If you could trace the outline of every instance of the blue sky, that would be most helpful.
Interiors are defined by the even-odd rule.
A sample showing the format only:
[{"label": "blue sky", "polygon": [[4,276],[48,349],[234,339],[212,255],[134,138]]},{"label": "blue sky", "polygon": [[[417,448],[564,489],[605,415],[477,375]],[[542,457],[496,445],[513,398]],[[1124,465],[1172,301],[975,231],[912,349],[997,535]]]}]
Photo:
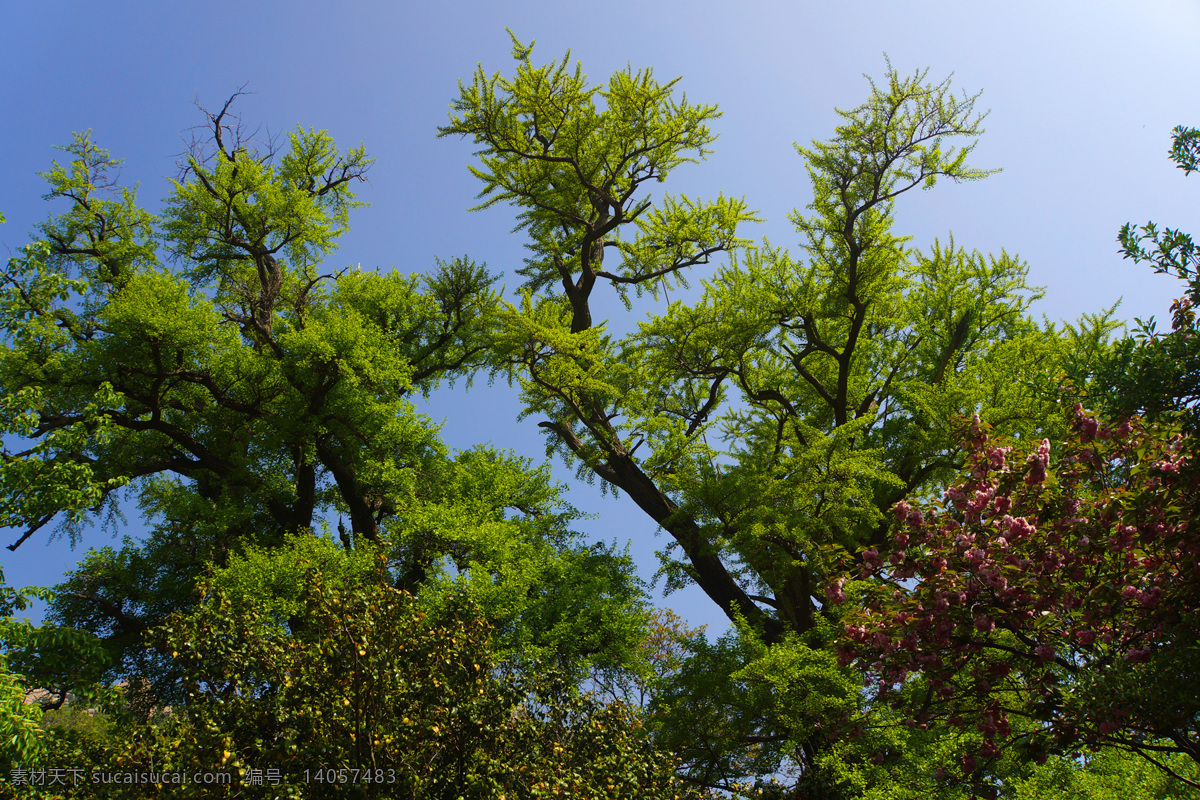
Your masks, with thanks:
[{"label": "blue sky", "polygon": [[[190,128],[203,120],[191,101],[215,108],[241,86],[251,93],[236,106],[246,122],[284,133],[298,124],[327,130],[342,147],[362,143],[378,160],[358,196],[373,205],[357,212],[330,265],[423,272],[438,258],[467,254],[515,285],[523,247],[507,207],[467,214],[479,187],[467,172],[471,143],[434,137],[458,88],[481,62],[487,71],[510,71],[508,27],[524,40],[536,39],[535,62],[560,57],[569,47],[595,83],[627,65],[653,67],[660,81],[678,76],[690,100],[720,105],[715,152],[706,163],[680,168],[664,188],[674,193],[743,196],[767,221],[744,232],[789,247],[797,242],[786,215],[811,199],[803,164],[791,144],[830,137],[837,120],[833,107],[854,107],[868,96],[864,74],[883,75],[885,51],[901,73],[929,67],[932,80],[954,73],[955,89],[983,93],[978,107],[992,110],[972,164],[1005,171],[981,183],[949,184],[906,196],[897,207],[897,228],[923,247],[953,231],[958,244],[985,252],[1017,254],[1030,265],[1030,281],[1047,289],[1035,312],[1067,321],[1122,301],[1121,318],[1164,316],[1178,283],[1121,260],[1114,238],[1122,223],[1151,221],[1200,233],[1200,177],[1187,180],[1166,158],[1171,127],[1200,124],[1200,105],[1193,81],[1200,72],[1200,1],[1184,0],[1125,2],[718,2],[714,0],[575,3],[236,2],[68,2],[8,3],[0,33],[0,213],[0,252],[26,244],[33,225],[58,209],[39,200],[45,187],[35,173],[46,169],[73,132],[92,129],[95,141],[126,161],[122,180],[140,184],[139,198],[155,211]],[[440,392],[425,406],[454,448],[486,441],[541,460],[544,450],[532,419],[518,425],[515,392],[483,383]],[[627,541],[646,578],[654,573],[653,551],[666,543],[627,498],[601,497],[597,488],[576,486],[570,500],[596,517],[581,526],[596,539]],[[0,550],[0,562],[11,585],[52,585],[82,554],[39,534],[14,553]],[[663,600],[694,623],[724,629],[723,615],[698,591],[682,591]],[[617,333],[628,329],[653,306],[640,304],[630,316],[615,300],[597,309]],[[112,543],[97,530],[82,546]],[[556,463],[556,475],[570,483],[572,471]]]}]

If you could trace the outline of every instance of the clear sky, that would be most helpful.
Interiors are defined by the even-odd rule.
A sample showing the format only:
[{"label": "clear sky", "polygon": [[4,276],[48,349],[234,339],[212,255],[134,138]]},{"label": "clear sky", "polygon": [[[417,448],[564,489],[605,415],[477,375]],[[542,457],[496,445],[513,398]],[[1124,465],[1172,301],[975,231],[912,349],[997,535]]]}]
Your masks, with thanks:
[{"label": "clear sky", "polygon": [[[39,200],[46,188],[35,173],[46,169],[73,132],[92,129],[95,141],[126,160],[122,181],[140,184],[140,200],[156,211],[189,128],[203,122],[192,102],[216,108],[243,84],[250,93],[236,105],[246,122],[283,133],[299,124],[327,130],[342,147],[362,142],[378,160],[358,195],[373,205],[356,213],[331,265],[424,272],[439,258],[467,254],[517,285],[522,248],[510,208],[467,214],[479,187],[467,172],[471,143],[434,137],[458,88],[481,62],[488,72],[512,69],[506,25],[523,40],[537,39],[534,61],[560,57],[568,48],[596,83],[628,65],[653,67],[660,81],[676,77],[692,101],[717,103],[724,112],[713,157],[675,172],[665,189],[704,197],[740,195],[767,220],[743,233],[790,247],[797,242],[786,215],[812,199],[803,164],[791,145],[832,135],[836,107],[853,108],[868,96],[864,74],[883,75],[885,51],[901,73],[927,67],[936,81],[951,74],[956,89],[983,93],[978,107],[992,110],[972,165],[1005,170],[983,183],[945,184],[901,198],[897,228],[923,247],[953,231],[958,244],[986,252],[1017,254],[1029,264],[1031,282],[1047,289],[1036,313],[1067,321],[1122,301],[1121,318],[1165,316],[1178,282],[1122,260],[1114,240],[1122,223],[1151,221],[1200,234],[1200,176],[1188,180],[1165,158],[1174,125],[1200,126],[1200,3],[1195,0],[984,2],[663,1],[444,3],[211,0],[204,2],[7,2],[0,31],[0,155],[0,250],[15,250],[54,207]],[[440,392],[425,406],[454,448],[486,441],[541,460],[544,450],[533,419],[518,424],[515,392],[483,383]],[[655,527],[628,501],[582,485],[571,492],[572,503],[596,516],[581,527],[596,539],[628,541],[646,579],[654,573]],[[52,585],[82,554],[39,534],[13,553],[0,549],[0,562],[11,585]],[[725,629],[724,616],[698,591],[682,591],[663,600],[694,623]],[[619,333],[637,321],[615,302],[598,310]],[[82,546],[111,544],[110,535],[95,531]],[[558,463],[555,474],[569,482],[573,471]]]}]

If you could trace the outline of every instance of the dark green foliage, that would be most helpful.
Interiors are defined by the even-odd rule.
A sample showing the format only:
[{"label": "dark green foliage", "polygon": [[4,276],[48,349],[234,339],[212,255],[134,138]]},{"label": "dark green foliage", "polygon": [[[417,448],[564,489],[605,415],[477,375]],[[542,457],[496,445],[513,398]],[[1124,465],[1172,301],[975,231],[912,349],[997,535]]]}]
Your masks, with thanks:
[{"label": "dark green foliage", "polygon": [[[621,704],[604,705],[575,691],[569,678],[551,667],[514,673],[497,660],[484,617],[466,595],[445,596],[437,613],[425,613],[420,599],[385,584],[386,563],[379,561],[374,576],[343,571],[339,579],[327,583],[319,569],[309,568],[295,589],[296,608],[267,593],[240,595],[222,587],[211,590],[192,614],[176,616],[151,635],[176,663],[187,693],[186,704],[161,710],[148,721],[119,716],[116,728],[99,737],[76,731],[55,731],[45,761],[86,766],[88,771],[167,772],[201,770],[234,774],[234,787],[175,786],[164,796],[216,798],[487,798],[683,798],[671,758],[653,749],[633,710]],[[105,787],[104,797],[160,797],[147,787]],[[86,785],[64,797],[94,797],[97,789]],[[290,612],[291,625],[281,622],[280,610]],[[239,567],[249,579],[250,561]]]}]

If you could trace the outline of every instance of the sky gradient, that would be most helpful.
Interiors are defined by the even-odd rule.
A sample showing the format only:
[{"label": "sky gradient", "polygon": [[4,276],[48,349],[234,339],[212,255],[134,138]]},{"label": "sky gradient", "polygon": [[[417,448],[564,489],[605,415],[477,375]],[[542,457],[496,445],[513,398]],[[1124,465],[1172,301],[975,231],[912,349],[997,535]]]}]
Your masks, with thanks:
[{"label": "sky gradient", "polygon": [[[867,99],[866,74],[883,76],[885,52],[901,74],[925,68],[936,82],[952,73],[956,91],[983,92],[976,108],[991,111],[970,165],[1004,170],[982,183],[949,184],[906,195],[898,202],[896,230],[922,249],[952,232],[959,246],[997,254],[1003,249],[1029,263],[1031,284],[1046,287],[1034,313],[1066,322],[1121,302],[1119,317],[1165,317],[1178,282],[1122,260],[1114,238],[1123,223],[1151,221],[1200,234],[1200,177],[1187,180],[1166,157],[1174,125],[1200,126],[1200,104],[1192,81],[1200,71],[1200,3],[1190,0],[1123,2],[765,2],[449,3],[353,2],[47,2],[9,4],[0,31],[0,214],[0,256],[26,244],[34,224],[66,208],[42,202],[44,172],[74,131],[92,130],[94,141],[126,161],[121,182],[140,185],[139,199],[157,211],[191,127],[204,121],[192,102],[215,109],[243,85],[249,94],[235,105],[245,122],[283,135],[298,125],[327,130],[343,148],[362,142],[378,160],[356,193],[372,206],[356,212],[329,266],[422,272],[441,259],[466,254],[516,286],[523,250],[509,207],[468,214],[480,186],[469,174],[471,143],[434,137],[461,80],[469,81],[479,62],[487,72],[512,70],[507,25],[525,42],[536,38],[535,63],[571,54],[597,84],[624,66],[652,67],[660,81],[682,76],[679,86],[693,102],[717,103],[724,112],[710,160],[680,168],[663,187],[674,194],[742,196],[767,220],[742,234],[794,249],[797,240],[786,215],[812,200],[808,180],[793,143],[829,138],[838,120],[834,107],[851,108]],[[473,389],[442,390],[424,405],[453,448],[487,442],[542,461],[545,452],[533,418],[519,423],[515,391],[479,380]],[[594,517],[580,527],[596,539],[628,541],[645,579],[654,574],[655,526],[625,498],[601,497],[597,488],[575,485],[569,499]],[[0,562],[11,585],[52,585],[83,553],[39,533],[14,553],[0,550]],[[724,617],[697,589],[659,598],[694,623],[724,629]],[[646,300],[629,315],[613,297],[604,297],[593,312],[621,334],[656,307]],[[96,530],[81,547],[118,544]],[[555,475],[573,485],[572,471],[555,462]],[[706,273],[692,272],[694,290]],[[131,515],[129,533],[143,529]]]}]

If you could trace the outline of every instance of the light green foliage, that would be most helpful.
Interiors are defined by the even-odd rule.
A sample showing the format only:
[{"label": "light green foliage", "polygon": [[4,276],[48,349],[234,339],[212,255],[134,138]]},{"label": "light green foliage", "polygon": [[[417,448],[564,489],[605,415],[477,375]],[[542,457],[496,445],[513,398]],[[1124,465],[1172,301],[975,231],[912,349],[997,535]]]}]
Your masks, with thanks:
[{"label": "light green foliage", "polygon": [[688,659],[691,651],[703,643],[705,627],[691,628],[675,612],[665,608],[655,608],[651,612],[643,635],[638,644],[640,658],[637,660],[642,670],[614,669],[604,665],[594,665],[590,678],[591,686],[602,696],[641,709],[647,709],[651,702],[678,673]]},{"label": "light green foliage", "polygon": [[[100,477],[86,460],[61,458],[60,453],[83,450],[92,443],[105,443],[111,436],[112,426],[104,413],[121,400],[109,382],[100,381],[91,395],[75,387],[60,393],[34,383],[22,386],[6,383],[6,392],[0,399],[0,433],[22,437],[41,436],[32,446],[14,453],[6,445],[0,469],[0,526],[38,529],[61,511],[76,522],[108,493],[126,484],[122,476]],[[61,305],[86,282],[67,278],[50,267],[52,250],[44,241],[23,247],[23,255],[9,259],[6,274],[12,282],[0,289],[0,316],[15,346],[0,353],[0,363],[60,381],[70,370],[62,357],[72,326],[79,324],[77,315]],[[58,400],[75,412],[49,430],[42,430],[42,409]]]},{"label": "light green foliage", "polygon": [[11,672],[5,659],[0,655],[0,762],[6,769],[15,764],[30,764],[39,757],[44,747],[44,735],[39,725],[42,715],[41,709],[35,704],[25,704],[26,690],[19,676]]},{"label": "light green foliage", "polygon": [[[491,512],[492,521],[471,520],[471,505],[484,505],[488,491],[520,491],[513,478],[523,481],[527,490],[543,475],[496,470],[490,475],[464,475],[467,493],[417,508],[406,521],[412,528],[411,539],[398,531],[399,546],[360,546],[348,552],[329,536],[296,535],[281,546],[244,548],[204,581],[208,591],[220,592],[237,602],[251,603],[262,612],[263,635],[279,635],[298,623],[304,611],[303,592],[305,574],[317,569],[328,586],[346,590],[379,581],[381,567],[385,583],[411,584],[421,609],[436,615],[457,597],[468,596],[492,626],[496,656],[509,664],[550,664],[577,683],[588,670],[638,671],[643,665],[639,650],[646,623],[642,592],[629,559],[601,546],[581,547],[566,530],[548,531]],[[397,551],[411,556],[415,550],[430,567],[418,580],[402,571],[416,559],[395,557]],[[484,451],[470,451],[462,461],[489,457]],[[514,502],[531,499],[514,493]],[[496,486],[483,485],[499,476]]]},{"label": "light green foliage", "polygon": [[[53,597],[51,590],[35,587],[15,589],[4,584],[4,575],[0,570],[0,678],[0,763],[5,769],[37,762],[46,752],[44,708],[59,710],[68,699],[87,702],[98,699],[105,692],[97,688],[96,681],[107,666],[107,655],[100,642],[84,631],[53,625],[34,626],[28,619],[18,619],[14,614],[28,609],[31,600],[50,601]],[[38,695],[31,697],[30,690],[38,690]]]},{"label": "light green foliage", "polygon": [[[863,714],[864,696],[859,671],[840,666],[830,647],[837,632],[823,619],[805,636],[793,634],[768,648],[751,630],[734,631],[712,644],[696,637],[688,641],[689,657],[654,685],[649,720],[661,745],[678,753],[688,778],[702,785],[718,786],[738,797],[757,798],[792,797],[795,793],[860,800],[967,800],[975,789],[961,774],[961,753],[979,743],[981,735],[944,726],[909,726],[902,714],[880,703]],[[1006,785],[1025,774],[1028,766],[1019,754],[1012,752],[992,766],[996,783]],[[914,681],[905,691],[917,697],[925,688]]]},{"label": "light green foliage", "polygon": [[[652,200],[641,185],[707,153],[717,109],[672,99],[676,82],[658,85],[647,71],[617,73],[605,87],[588,87],[581,66],[570,72],[567,58],[539,68],[514,37],[515,75],[477,76],[461,89],[442,135],[467,135],[480,147],[472,171],[482,182],[483,207],[512,204],[528,240],[526,296],[502,315],[493,358],[520,386],[526,410],[548,434],[548,445],[579,467],[580,474],[626,494],[674,540],[662,560],[668,588],[694,583],[777,654],[721,655],[718,682],[789,667],[780,678],[797,693],[830,692],[801,700],[781,691],[754,733],[730,723],[744,745],[766,736],[812,771],[821,745],[809,720],[849,702],[842,681],[787,643],[837,619],[824,604],[824,588],[838,576],[834,561],[885,540],[884,511],[903,496],[932,491],[962,460],[954,417],[974,412],[1011,434],[1042,435],[1053,395],[1046,392],[1071,345],[1105,340],[1112,323],[1098,315],[1062,332],[1029,319],[1028,307],[1040,294],[1026,283],[1027,268],[1016,256],[973,253],[950,241],[922,253],[894,229],[894,202],[913,188],[977,180],[991,173],[966,163],[982,128],[971,96],[955,97],[948,85],[888,70],[886,80],[871,84],[867,103],[845,112],[833,138],[796,148],[809,167],[814,200],[790,217],[801,237],[800,256],[766,243],[755,249],[737,235],[737,224],[755,219],[741,201]],[[659,287],[723,252],[729,257],[693,304],[676,302],[618,342],[591,318],[590,295],[605,280],[618,290]],[[675,725],[690,732],[696,711],[684,703]],[[736,772],[738,758],[727,750],[716,755]],[[729,683],[711,696],[737,695]],[[757,754],[742,765],[768,766]]]},{"label": "light green foliage", "polygon": [[[688,657],[654,685],[650,719],[662,744],[679,753],[689,776],[702,785],[717,786],[736,793],[742,791],[736,777],[765,775],[775,772],[790,751],[807,748],[809,758],[839,738],[835,723],[857,715],[860,686],[854,674],[837,664],[836,655],[821,646],[824,629],[803,637],[793,634],[770,648],[744,626],[711,643],[698,636],[687,641]],[[825,777],[809,774],[803,786],[814,792]],[[687,727],[678,723],[689,719]]]},{"label": "light green foliage", "polygon": [[[120,204],[95,198],[111,185],[111,171],[119,164],[82,135],[67,149],[75,161],[48,172],[52,198],[67,198],[73,207],[42,226],[43,240],[10,264],[3,304],[7,335],[1,361],[10,429],[37,440],[36,449],[6,460],[6,469],[26,468],[45,450],[52,466],[93,476],[74,482],[92,491],[71,503],[49,497],[36,508],[24,508],[17,486],[2,495],[7,522],[34,528],[48,522],[58,511],[100,507],[126,482],[135,482],[141,502],[152,515],[196,520],[195,508],[172,508],[204,499],[211,519],[229,515],[282,533],[309,526],[316,511],[340,508],[350,517],[352,533],[376,540],[381,519],[394,514],[387,494],[396,483],[412,485],[421,466],[443,457],[432,426],[413,413],[407,397],[476,364],[493,296],[487,272],[463,260],[446,263],[426,279],[374,273],[322,273],[316,260],[331,252],[357,202],[348,186],[370,166],[360,147],[340,156],[325,134],[299,130],[279,157],[259,151],[228,124],[227,107],[210,116],[214,153],[197,148],[160,221],[136,209],[131,191],[122,189]],[[150,236],[159,236],[183,269],[174,270],[157,261]]]},{"label": "light green foliage", "polygon": [[[736,224],[754,218],[743,201],[720,197],[712,202],[668,198],[655,210],[647,197],[634,197],[646,181],[662,182],[677,166],[704,158],[714,138],[707,125],[719,116],[714,105],[695,105],[673,96],[677,79],[661,85],[650,70],[616,72],[605,86],[589,86],[580,65],[569,71],[570,52],[559,61],[535,68],[531,60],[532,45],[524,46],[511,33],[517,68],[514,78],[486,74],[480,66],[471,85],[461,85],[448,125],[439,129],[439,136],[462,135],[479,144],[480,165],[470,170],[482,183],[480,210],[502,202],[519,207],[518,228],[528,231],[531,255],[520,273],[527,278],[526,288],[535,293],[561,283],[575,311],[572,332],[591,326],[587,301],[597,278],[611,282],[623,298],[628,287],[663,286],[689,266],[708,262],[709,256],[741,242],[735,237]],[[615,272],[604,269],[605,247],[615,247],[623,258]],[[633,239],[622,239],[622,227],[634,225]]]},{"label": "light green foliage", "polygon": [[250,547],[230,556],[226,566],[217,568],[201,584],[206,595],[217,593],[235,603],[250,605],[258,611],[256,618],[261,622],[260,635],[275,636],[287,634],[291,620],[300,620],[305,608],[304,595],[305,576],[313,572],[321,574],[324,584],[340,589],[349,589],[374,582],[381,558],[387,560],[381,552],[369,547],[361,547],[348,551],[330,538],[327,530],[321,535],[300,533],[288,538],[281,547]]},{"label": "light green foliage", "polygon": [[[6,656],[0,654],[0,766],[7,768],[13,764],[30,763],[42,753],[44,747],[43,732],[38,725],[42,715],[40,706],[25,703],[27,689],[21,675],[14,673]],[[20,636],[29,625],[12,617],[13,612],[27,609],[30,598],[40,594],[37,589],[16,590],[4,584],[2,571],[0,571],[0,642],[7,644],[11,636]]]},{"label": "light green foliage", "polygon": [[195,277],[203,284],[215,279],[219,282],[219,296],[228,296],[233,303],[260,295],[259,254],[269,254],[281,263],[279,296],[294,302],[307,292],[305,271],[318,264],[336,245],[336,241],[349,227],[349,210],[365,205],[350,192],[350,182],[361,177],[372,163],[361,146],[340,154],[326,132],[298,129],[289,136],[289,147],[275,166],[239,142],[227,151],[223,131],[217,130],[215,159],[202,161],[196,152],[190,156],[184,181],[177,181],[164,218],[163,231],[175,256],[196,262]]},{"label": "light green foliage", "polygon": [[[1186,786],[1140,756],[1114,749],[1106,749],[1087,756],[1083,764],[1067,757],[1055,757],[1033,770],[1030,777],[1012,782],[1010,796],[1015,800],[1195,800],[1200,797],[1200,789]],[[1159,759],[1175,772],[1195,782],[1200,780],[1200,771],[1185,755],[1173,754]]]},{"label": "light green foliage", "polygon": [[[73,157],[67,166],[54,162],[52,168],[41,175],[50,186],[44,199],[65,198],[72,203],[67,212],[38,226],[47,246],[48,278],[56,281],[74,277],[79,282],[71,287],[88,293],[95,302],[122,285],[131,274],[154,265],[157,260],[154,239],[154,217],[136,205],[136,187],[119,187],[113,174],[124,163],[92,141],[89,132],[74,135],[72,144],[58,148]],[[86,319],[59,308],[61,321],[81,323]],[[39,317],[51,309],[45,306],[38,306]]]},{"label": "light green foliage", "polygon": [[[73,539],[97,520],[116,531],[124,520],[116,499],[122,486],[152,526],[147,539],[89,551],[53,597],[50,618],[64,630],[102,639],[110,657],[110,677],[137,676],[156,705],[182,702],[179,666],[161,647],[146,649],[144,635],[170,615],[194,607],[198,579],[242,580],[230,587],[284,612],[295,604],[305,558],[329,572],[329,581],[384,580],[373,568],[376,554],[387,560],[387,582],[416,594],[432,612],[442,598],[468,591],[494,626],[505,658],[549,661],[580,679],[593,665],[640,670],[636,647],[645,621],[642,590],[627,555],[606,546],[586,547],[569,527],[577,515],[544,469],[490,448],[450,454],[432,421],[415,411],[411,398],[482,367],[499,306],[491,274],[465,258],[438,263],[427,276],[323,266],[348,228],[350,211],[362,204],[350,190],[372,164],[361,147],[341,152],[324,132],[298,129],[284,143],[252,141],[229,112],[231,101],[207,117],[208,137],[193,145],[159,219],[137,208],[134,191],[114,185],[117,161],[83,134],[65,149],[72,160],[46,173],[50,200],[67,201],[68,208],[39,227],[40,239],[9,263],[0,299],[4,334],[0,350],[0,423],[25,443],[6,447],[0,470],[0,523],[24,529],[19,544],[47,523],[60,519]],[[339,545],[311,534],[336,516]],[[53,674],[48,639],[37,670]],[[246,578],[246,563],[264,571],[261,578]]]}]

